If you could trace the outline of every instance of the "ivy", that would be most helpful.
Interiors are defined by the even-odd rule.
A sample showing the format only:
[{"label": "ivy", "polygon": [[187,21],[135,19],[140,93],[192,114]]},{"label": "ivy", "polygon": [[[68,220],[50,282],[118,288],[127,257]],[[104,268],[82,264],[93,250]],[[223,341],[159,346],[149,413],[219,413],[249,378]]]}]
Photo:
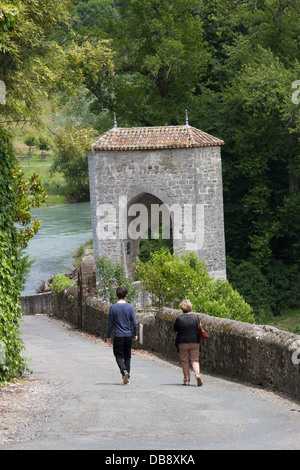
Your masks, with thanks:
[{"label": "ivy", "polygon": [[28,367],[25,360],[21,354],[24,348],[19,327],[21,317],[20,296],[20,290],[22,285],[24,264],[23,251],[27,246],[30,239],[38,232],[39,222],[31,218],[30,209],[39,205],[44,199],[45,193],[37,175],[33,175],[27,183],[18,167],[9,135],[0,128],[0,258],[0,344],[5,353],[5,361],[0,361],[0,384],[13,378],[20,377]]},{"label": "ivy", "polygon": [[7,135],[3,134],[0,137],[0,172],[1,176],[0,185],[0,205],[1,209],[0,228],[0,340],[5,349],[5,363],[0,365],[0,383],[10,379],[21,375],[24,370],[25,365],[20,353],[22,349],[22,344],[19,332],[20,307],[19,300],[19,290],[14,279],[19,277],[20,263],[18,258],[17,245],[17,231],[14,225],[14,199],[12,196],[12,190],[14,185],[13,174],[13,165],[15,161],[12,149]]}]

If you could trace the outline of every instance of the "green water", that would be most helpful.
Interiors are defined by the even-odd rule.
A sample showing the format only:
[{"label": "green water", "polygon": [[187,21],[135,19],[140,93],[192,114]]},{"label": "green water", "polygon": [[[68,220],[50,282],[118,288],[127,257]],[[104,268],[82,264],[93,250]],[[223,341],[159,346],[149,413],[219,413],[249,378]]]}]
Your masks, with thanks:
[{"label": "green water", "polygon": [[36,293],[36,290],[43,281],[57,274],[65,274],[73,269],[72,263],[73,263],[72,253],[86,242],[92,239],[90,203],[81,203],[79,204],[70,204],[41,208],[32,211],[33,214],[42,224],[39,232],[29,244],[27,251],[31,259],[35,260],[32,266],[31,271],[22,295],[28,295]]}]

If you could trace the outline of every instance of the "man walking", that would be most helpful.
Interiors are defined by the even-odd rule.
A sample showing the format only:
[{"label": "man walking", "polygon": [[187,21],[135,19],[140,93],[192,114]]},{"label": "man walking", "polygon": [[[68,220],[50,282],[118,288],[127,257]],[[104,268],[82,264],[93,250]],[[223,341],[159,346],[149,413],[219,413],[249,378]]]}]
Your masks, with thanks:
[{"label": "man walking", "polygon": [[132,340],[137,340],[137,326],[138,324],[136,319],[135,310],[132,304],[126,302],[127,290],[125,287],[118,287],[116,291],[118,302],[110,306],[109,313],[109,321],[107,335],[107,343],[111,346],[111,336],[113,329],[114,331],[113,350],[115,358],[123,378],[123,383],[126,384],[129,382],[130,373]]}]

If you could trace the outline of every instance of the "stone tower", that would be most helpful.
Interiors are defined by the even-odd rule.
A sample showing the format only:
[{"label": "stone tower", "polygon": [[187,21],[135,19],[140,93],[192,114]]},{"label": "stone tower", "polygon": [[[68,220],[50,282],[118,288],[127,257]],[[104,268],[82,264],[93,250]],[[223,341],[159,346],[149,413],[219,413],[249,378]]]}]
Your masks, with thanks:
[{"label": "stone tower", "polygon": [[221,147],[225,142],[188,125],[182,126],[175,126],[128,128],[113,128],[93,141],[89,155],[89,170],[94,251],[95,258],[105,256],[124,265],[129,276],[133,276],[133,264],[139,252],[139,244],[142,237],[147,237],[149,228],[153,229],[151,237],[156,238],[158,233],[154,229],[160,221],[163,227],[163,238],[168,238],[172,234],[174,253],[179,254],[185,251],[193,251],[206,263],[209,273],[216,278],[226,278],[221,155]]}]

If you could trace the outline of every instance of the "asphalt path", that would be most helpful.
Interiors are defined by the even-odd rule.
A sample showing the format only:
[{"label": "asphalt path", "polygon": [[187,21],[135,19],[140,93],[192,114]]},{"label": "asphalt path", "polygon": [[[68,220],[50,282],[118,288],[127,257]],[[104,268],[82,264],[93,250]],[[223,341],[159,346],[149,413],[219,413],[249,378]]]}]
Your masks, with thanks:
[{"label": "asphalt path", "polygon": [[23,317],[22,334],[26,349],[24,353],[33,372],[32,377],[44,386],[45,393],[36,399],[36,408],[29,423],[23,429],[21,425],[16,436],[0,445],[0,450],[76,450],[135,451],[163,450],[175,455],[178,451],[215,450],[291,450],[300,448],[300,409],[299,404],[269,391],[202,373],[203,387],[197,387],[195,379],[189,387],[182,386],[182,373],[179,365],[164,360],[146,352],[133,354],[131,379],[128,385],[123,384],[110,346],[101,340],[79,332],[64,322],[42,315]]}]

